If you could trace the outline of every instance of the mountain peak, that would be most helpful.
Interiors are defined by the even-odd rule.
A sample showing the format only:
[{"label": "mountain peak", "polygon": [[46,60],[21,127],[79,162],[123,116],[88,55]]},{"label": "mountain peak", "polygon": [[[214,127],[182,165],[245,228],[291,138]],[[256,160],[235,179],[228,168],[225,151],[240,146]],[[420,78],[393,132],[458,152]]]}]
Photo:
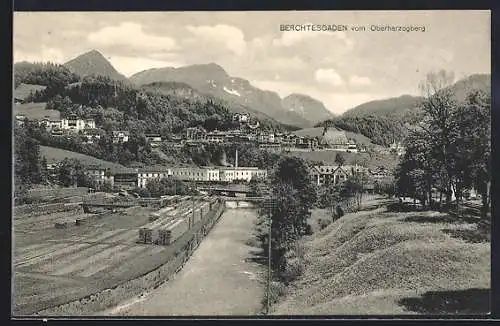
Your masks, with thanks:
[{"label": "mountain peak", "polygon": [[315,99],[308,95],[297,93],[292,93],[283,99],[283,107],[287,110],[294,112],[300,115],[304,118],[314,123],[329,119],[333,117],[333,113],[330,112],[321,101]]},{"label": "mountain peak", "polygon": [[70,71],[82,77],[92,75],[99,75],[106,76],[113,79],[120,80],[126,80],[127,78],[118,72],[104,56],[104,55],[97,50],[93,49],[69,61],[64,64]]}]

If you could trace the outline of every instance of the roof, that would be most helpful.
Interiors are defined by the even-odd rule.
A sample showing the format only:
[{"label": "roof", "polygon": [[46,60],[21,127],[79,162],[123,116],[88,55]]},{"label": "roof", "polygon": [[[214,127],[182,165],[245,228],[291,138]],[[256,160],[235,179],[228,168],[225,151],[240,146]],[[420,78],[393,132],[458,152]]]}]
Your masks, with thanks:
[{"label": "roof", "polygon": [[147,167],[139,168],[138,171],[139,173],[150,172],[167,172],[171,169],[170,168],[163,166],[151,166]]},{"label": "roof", "polygon": [[85,131],[84,129],[84,134],[87,135],[98,135],[100,134],[100,130],[98,129],[86,129]]},{"label": "roof", "polygon": [[218,167],[219,170],[259,170],[259,168],[257,167]]},{"label": "roof", "polygon": [[[315,166],[311,167],[311,172],[315,173],[314,172],[322,174],[331,174],[336,173],[339,169],[344,172],[347,173],[351,173],[354,168],[354,171],[359,170],[363,171],[367,169],[366,168],[362,166],[358,165],[344,165],[340,166],[336,165],[324,165],[322,166]],[[321,172],[321,169],[323,169],[323,172]]]},{"label": "roof", "polygon": [[129,131],[114,131],[112,132],[113,136],[117,136],[118,134],[123,133],[125,135],[130,135]]}]

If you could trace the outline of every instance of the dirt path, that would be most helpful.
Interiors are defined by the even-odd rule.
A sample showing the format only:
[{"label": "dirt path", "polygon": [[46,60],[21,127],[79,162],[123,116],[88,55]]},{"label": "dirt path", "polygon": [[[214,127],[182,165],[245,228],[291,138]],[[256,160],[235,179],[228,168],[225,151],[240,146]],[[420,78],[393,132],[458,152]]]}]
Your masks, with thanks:
[{"label": "dirt path", "polygon": [[199,315],[255,315],[261,308],[260,302],[263,296],[264,286],[262,282],[265,272],[262,267],[252,262],[247,262],[245,258],[250,258],[256,249],[245,244],[246,240],[250,238],[256,214],[253,210],[227,210],[219,222],[202,242],[185,266],[173,279],[141,298],[134,298],[129,302],[104,313],[100,315],[131,316],[146,316],[150,315],[161,316]]}]

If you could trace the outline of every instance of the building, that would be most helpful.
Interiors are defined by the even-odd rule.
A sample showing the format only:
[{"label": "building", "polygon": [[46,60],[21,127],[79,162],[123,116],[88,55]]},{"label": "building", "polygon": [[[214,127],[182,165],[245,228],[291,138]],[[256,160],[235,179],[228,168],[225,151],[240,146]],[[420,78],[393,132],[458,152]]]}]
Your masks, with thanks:
[{"label": "building", "polygon": [[190,127],[192,128],[187,128],[186,133],[186,138],[187,140],[196,141],[205,141],[207,137],[207,132],[204,128],[200,127]]},{"label": "building", "polygon": [[262,144],[271,143],[275,143],[275,134],[273,133],[261,133],[257,136],[258,138],[258,142]]},{"label": "building", "polygon": [[76,131],[78,131],[86,129],[95,129],[95,121],[92,119],[82,119],[78,117],[74,114],[68,116],[68,117],[61,120],[61,128],[65,130]]},{"label": "building", "polygon": [[127,168],[123,168],[121,169],[117,169],[112,171],[112,174],[114,178],[114,187],[118,187],[124,189],[133,189],[137,187],[138,183],[138,169]]},{"label": "building", "polygon": [[96,188],[98,188],[103,185],[107,183],[111,185],[111,187],[113,183],[113,179],[111,176],[110,170],[106,168],[99,165],[89,165],[86,170],[86,174],[91,180]]},{"label": "building", "polygon": [[327,165],[325,166],[314,166],[310,168],[310,178],[313,183],[319,186],[323,185],[332,184],[336,185],[340,182],[346,181],[348,177],[353,175],[357,173],[365,173],[367,168],[357,165],[345,165],[341,166],[335,165]]},{"label": "building", "polygon": [[241,123],[245,123],[249,122],[250,118],[250,115],[245,113],[237,113],[233,115],[233,120]]},{"label": "building", "polygon": [[43,124],[47,130],[60,129],[62,129],[62,122],[61,120],[57,120],[51,119],[47,117],[44,117],[44,119],[42,119],[41,124]]},{"label": "building", "polygon": [[51,135],[55,137],[59,137],[64,135],[64,130],[59,128],[55,128],[51,130]]},{"label": "building", "polygon": [[262,143],[263,144],[259,144],[259,148],[265,150],[274,152],[278,153],[282,151],[282,148],[280,144],[276,144]]},{"label": "building", "polygon": [[176,167],[172,169],[172,176],[180,180],[185,181],[207,182],[212,181],[219,181],[219,169],[215,168],[205,167]]},{"label": "building", "polygon": [[256,167],[220,167],[220,182],[237,182],[239,181],[250,182],[250,180],[258,178],[258,179],[262,179],[267,177],[267,170],[260,169]]},{"label": "building", "polygon": [[227,133],[220,131],[217,130],[207,133],[206,140],[211,143],[222,143],[226,141],[226,139]]},{"label": "building", "polygon": [[79,118],[75,115],[71,115],[61,120],[61,128],[66,130],[77,131],[83,130],[88,128],[89,129],[95,129],[95,121],[92,119],[83,119]]},{"label": "building", "polygon": [[99,129],[87,129],[83,131],[84,143],[91,144],[98,141],[101,138],[100,131]]},{"label": "building", "polygon": [[205,141],[207,137],[207,133],[205,129],[200,127],[191,127],[186,129],[186,139],[190,141]]},{"label": "building", "polygon": [[162,141],[162,137],[158,134],[146,134],[145,136],[147,141],[150,145],[152,147],[156,147],[161,145]]},{"label": "building", "polygon": [[148,167],[146,168],[142,168],[137,170],[137,186],[140,188],[145,188],[148,182],[153,179],[158,179],[167,178],[173,175],[171,168],[161,167]]},{"label": "building", "polygon": [[20,115],[16,115],[15,118],[16,122],[19,126],[23,126],[25,122],[27,119],[25,115],[23,114],[18,114]]},{"label": "building", "polygon": [[399,157],[400,156],[404,155],[405,151],[405,147],[399,142],[393,141],[389,148],[390,148],[390,152],[396,153]]},{"label": "building", "polygon": [[358,150],[357,144],[353,142],[349,141],[351,142],[348,142],[347,146],[347,150],[353,152],[357,152]]},{"label": "building", "polygon": [[112,133],[113,143],[124,143],[128,142],[130,134],[128,131],[113,131]]}]

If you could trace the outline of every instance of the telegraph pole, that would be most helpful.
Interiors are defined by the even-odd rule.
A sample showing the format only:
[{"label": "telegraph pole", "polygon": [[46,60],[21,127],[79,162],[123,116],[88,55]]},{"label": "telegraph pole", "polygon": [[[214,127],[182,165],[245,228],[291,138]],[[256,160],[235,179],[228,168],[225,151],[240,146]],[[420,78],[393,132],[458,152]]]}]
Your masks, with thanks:
[{"label": "telegraph pole", "polygon": [[274,210],[275,205],[275,201],[273,197],[272,197],[267,201],[266,206],[265,204],[268,214],[268,220],[269,224],[268,233],[268,268],[267,289],[267,293],[266,298],[267,296],[266,305],[266,315],[268,315],[270,310],[270,298],[271,288],[270,290],[272,272],[271,267],[271,260],[272,252],[271,248],[272,248],[271,244],[272,240],[272,214]]},{"label": "telegraph pole", "polygon": [[272,223],[272,219],[271,212],[269,212],[269,223],[268,244],[268,270],[267,291],[267,298],[266,311],[266,315],[269,315],[270,305],[270,294],[271,274],[271,251]]},{"label": "telegraph pole", "polygon": [[195,182],[193,178],[193,183],[192,188],[193,186],[192,203],[192,215],[190,219],[189,228],[191,228],[194,223],[195,211],[195,200],[194,196],[195,186]]}]

